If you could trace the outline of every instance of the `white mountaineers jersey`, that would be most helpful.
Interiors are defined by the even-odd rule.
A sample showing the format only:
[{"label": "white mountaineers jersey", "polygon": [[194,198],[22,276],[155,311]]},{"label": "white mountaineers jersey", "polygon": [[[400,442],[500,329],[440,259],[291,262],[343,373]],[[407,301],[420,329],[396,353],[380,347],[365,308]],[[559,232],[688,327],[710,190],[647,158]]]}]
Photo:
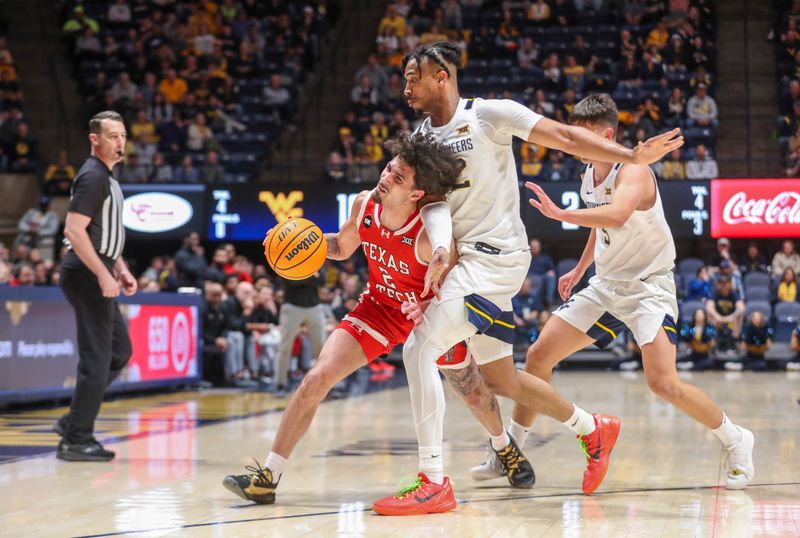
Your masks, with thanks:
[{"label": "white mountaineers jersey", "polygon": [[463,254],[463,248],[481,242],[497,248],[502,254],[528,249],[527,234],[520,216],[520,195],[515,161],[509,136],[507,144],[498,143],[490,139],[483,131],[476,117],[476,109],[483,100],[461,98],[453,118],[445,125],[438,127],[431,126],[430,118],[426,118],[415,132],[430,133],[439,141],[448,145],[455,154],[464,159],[466,166],[459,178],[457,188],[446,198],[451,209],[453,233],[459,254]]},{"label": "white mountaineers jersey", "polygon": [[[597,275],[602,278],[625,281],[635,279],[643,279],[654,274],[669,272],[674,266],[676,254],[673,238],[665,217],[659,192],[656,183],[656,200],[652,207],[643,211],[635,210],[621,228],[597,228],[594,255]],[[623,165],[617,162],[601,184],[594,186],[594,167],[590,164],[587,168],[582,180],[581,197],[588,208],[611,204],[616,186],[616,177]],[[651,180],[655,182],[655,178],[651,172]]]}]

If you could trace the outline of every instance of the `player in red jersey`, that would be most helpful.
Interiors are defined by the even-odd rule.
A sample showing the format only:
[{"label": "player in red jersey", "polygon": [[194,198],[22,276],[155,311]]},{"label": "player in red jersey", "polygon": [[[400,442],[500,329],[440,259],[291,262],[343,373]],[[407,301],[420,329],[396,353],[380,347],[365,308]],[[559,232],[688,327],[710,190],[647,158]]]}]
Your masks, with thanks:
[{"label": "player in red jersey", "polygon": [[[319,404],[334,386],[362,366],[407,340],[415,321],[403,312],[409,305],[424,300],[424,279],[432,249],[417,209],[419,200],[426,195],[443,195],[452,190],[464,165],[448,148],[423,135],[414,135],[387,142],[386,146],[395,156],[386,166],[375,189],[361,192],[354,202],[350,216],[338,233],[325,234],[329,258],[339,260],[347,259],[361,246],[368,261],[369,281],[356,306],[334,330],[322,348],[318,361],[305,377],[284,411],[271,451],[264,466],[248,467],[250,474],[226,476],[222,484],[239,497],[261,504],[274,504],[276,489],[288,457],[308,428]],[[508,468],[507,475],[510,483],[518,487],[533,486],[533,469],[514,443],[505,436],[496,400],[482,381],[458,391],[478,419],[496,438],[505,437],[505,444],[498,444],[498,456]],[[439,484],[430,483],[422,472],[418,478],[397,500],[407,500],[413,509],[405,513],[432,513],[452,510],[456,504],[449,481]],[[439,360],[443,366],[470,359],[452,349]],[[454,253],[449,265],[457,261]]]}]

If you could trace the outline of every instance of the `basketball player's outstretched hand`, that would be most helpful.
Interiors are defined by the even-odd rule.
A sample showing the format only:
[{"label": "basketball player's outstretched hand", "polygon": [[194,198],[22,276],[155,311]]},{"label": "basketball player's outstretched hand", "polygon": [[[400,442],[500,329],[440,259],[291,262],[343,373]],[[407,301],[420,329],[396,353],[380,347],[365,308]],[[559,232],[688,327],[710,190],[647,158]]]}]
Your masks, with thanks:
[{"label": "basketball player's outstretched hand", "polygon": [[644,142],[640,142],[634,149],[634,163],[639,164],[650,164],[659,160],[665,155],[676,149],[680,148],[684,142],[684,138],[680,133],[680,128],[676,128],[672,130],[650,138]]},{"label": "basketball player's outstretched hand", "polygon": [[427,295],[431,290],[437,298],[440,298],[440,282],[444,273],[449,266],[449,252],[440,246],[433,254],[432,258],[429,263],[424,279],[424,283],[423,296]]},{"label": "basketball player's outstretched hand", "polygon": [[557,220],[561,220],[560,215],[563,210],[553,202],[541,187],[534,183],[526,181],[525,186],[534,193],[538,200],[535,198],[530,198],[529,203],[541,212],[546,217]]},{"label": "basketball player's outstretched hand", "polygon": [[413,321],[414,325],[418,325],[422,320],[425,311],[430,301],[425,301],[421,304],[419,303],[406,301],[401,304],[401,312],[406,315],[406,319]]}]

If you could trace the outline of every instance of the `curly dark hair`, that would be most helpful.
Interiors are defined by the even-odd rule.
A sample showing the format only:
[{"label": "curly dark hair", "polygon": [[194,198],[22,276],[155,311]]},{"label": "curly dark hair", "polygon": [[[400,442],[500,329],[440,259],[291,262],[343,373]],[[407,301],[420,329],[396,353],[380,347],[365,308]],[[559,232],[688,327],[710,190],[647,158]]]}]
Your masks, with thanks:
[{"label": "curly dark hair", "polygon": [[445,195],[453,190],[466,163],[460,158],[454,155],[449,146],[436,141],[432,135],[418,133],[410,135],[401,135],[396,138],[386,141],[384,145],[391,154],[398,156],[415,170],[414,179],[415,186],[429,195]]},{"label": "curly dark hair", "polygon": [[462,67],[461,63],[462,55],[461,48],[450,42],[443,41],[433,43],[429,45],[421,45],[408,52],[404,57],[402,63],[402,70],[404,73],[408,63],[412,60],[416,61],[417,65],[421,65],[422,59],[427,57],[431,62],[435,63],[451,77],[455,76],[457,72],[451,72],[451,67],[455,67],[456,70]]}]

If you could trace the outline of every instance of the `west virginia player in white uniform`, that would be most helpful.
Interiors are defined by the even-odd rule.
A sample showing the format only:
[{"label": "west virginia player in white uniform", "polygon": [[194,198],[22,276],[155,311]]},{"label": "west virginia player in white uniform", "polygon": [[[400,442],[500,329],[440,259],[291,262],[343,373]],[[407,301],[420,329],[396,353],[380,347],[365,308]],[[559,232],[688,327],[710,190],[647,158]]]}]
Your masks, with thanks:
[{"label": "west virginia player in white uniform", "polygon": [[[663,210],[655,178],[649,167],[641,165],[624,165],[588,159],[589,165],[583,178],[581,196],[588,209],[565,210],[553,203],[539,186],[531,183],[526,184],[538,198],[529,201],[547,217],[593,229],[576,268],[559,278],[559,292],[565,303],[556,311],[527,353],[526,370],[549,382],[554,367],[559,361],[595,341],[602,343],[611,340],[622,324],[627,325],[642,351],[644,373],[652,391],[712,430],[725,447],[727,464],[726,486],[730,489],[742,489],[752,480],[754,473],[752,454],[754,439],[751,432],[732,423],[718,406],[700,389],[681,382],[677,375],[676,364],[677,335],[675,329],[678,312],[673,274],[675,247]],[[609,139],[614,139],[618,118],[617,106],[606,93],[587,97],[575,106],[570,117],[570,123],[584,126]],[[516,405],[512,419],[523,427],[522,439],[530,427],[538,409]],[[570,297],[573,288],[581,279],[593,261],[596,267],[596,275],[590,279],[588,287]],[[493,475],[485,468],[483,479]]]},{"label": "west virginia player in white uniform", "polygon": [[[435,251],[428,274],[435,280],[436,270],[444,267],[451,230],[450,217],[460,259],[444,280],[439,298],[432,301],[404,347],[404,362],[409,382],[420,455],[420,471],[431,483],[443,483],[442,451],[444,396],[434,361],[455,344],[468,338],[469,356],[446,372],[454,387],[470,386],[476,373],[475,362],[492,391],[558,419],[579,433],[595,430],[595,418],[560,397],[551,386],[536,377],[516,370],[511,356],[514,327],[510,299],[519,291],[531,261],[525,230],[520,217],[518,183],[511,142],[514,136],[545,146],[598,159],[650,163],[683,144],[676,129],[630,150],[585,129],[561,124],[542,117],[512,100],[460,99],[456,78],[461,56],[460,49],[449,43],[437,43],[416,48],[404,58],[405,95],[411,108],[427,117],[419,130],[432,133],[468,163],[455,190],[444,203],[429,204],[421,212]],[[373,506],[377,513],[398,514],[413,491],[403,491],[401,495],[378,500]],[[415,509],[425,505],[426,499],[416,498]]]}]

